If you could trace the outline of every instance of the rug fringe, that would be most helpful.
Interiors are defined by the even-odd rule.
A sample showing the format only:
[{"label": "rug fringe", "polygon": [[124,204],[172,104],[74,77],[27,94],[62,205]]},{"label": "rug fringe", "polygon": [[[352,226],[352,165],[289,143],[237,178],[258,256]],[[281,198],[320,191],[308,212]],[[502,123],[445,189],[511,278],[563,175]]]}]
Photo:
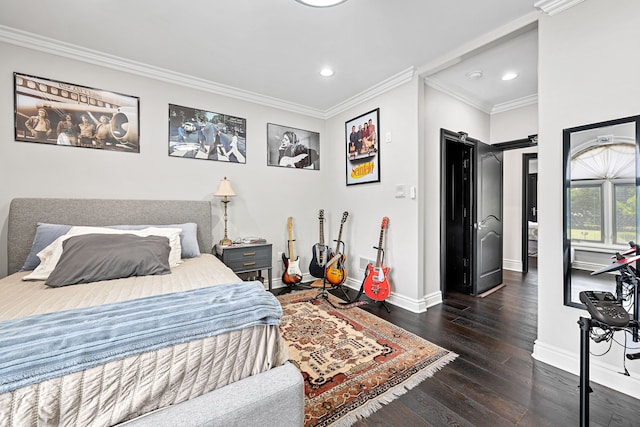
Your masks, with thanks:
[{"label": "rug fringe", "polygon": [[349,427],[361,419],[369,417],[383,406],[392,402],[425,380],[431,377],[445,366],[457,358],[459,355],[450,351],[447,355],[437,360],[435,364],[427,367],[413,375],[411,378],[366,403],[350,413],[345,415],[335,422],[329,425],[329,427]]}]

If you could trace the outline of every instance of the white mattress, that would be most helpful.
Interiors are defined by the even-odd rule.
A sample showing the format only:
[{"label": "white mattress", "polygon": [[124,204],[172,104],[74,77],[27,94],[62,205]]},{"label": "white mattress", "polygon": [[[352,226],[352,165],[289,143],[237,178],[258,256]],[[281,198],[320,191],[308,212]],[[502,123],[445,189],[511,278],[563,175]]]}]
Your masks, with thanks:
[{"label": "white mattress", "polygon": [[[133,356],[107,364],[11,391],[0,395],[0,426],[109,426],[157,409],[182,402],[228,384],[283,364],[288,358],[288,352],[281,338],[278,326],[257,326]],[[48,288],[41,282],[27,282],[20,279],[28,273],[17,273],[0,280],[0,321],[33,315],[122,301],[226,283],[239,283],[239,278],[213,255],[204,254],[199,258],[186,260],[168,275],[138,277],[56,288]]]},{"label": "white mattress", "polygon": [[166,275],[144,276],[97,282],[89,284],[51,288],[44,285],[44,281],[24,281],[20,280],[30,272],[16,273],[0,280],[0,321],[33,315],[124,301],[139,298],[227,283],[236,283],[241,281],[236,274],[212,254],[203,254],[197,258],[185,259],[182,264],[172,269],[172,274]]}]

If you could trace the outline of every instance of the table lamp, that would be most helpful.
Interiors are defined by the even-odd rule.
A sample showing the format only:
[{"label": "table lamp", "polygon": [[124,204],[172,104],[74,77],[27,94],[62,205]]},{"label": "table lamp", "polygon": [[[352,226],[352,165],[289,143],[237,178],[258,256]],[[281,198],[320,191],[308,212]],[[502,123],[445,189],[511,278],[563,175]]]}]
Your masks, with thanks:
[{"label": "table lamp", "polygon": [[225,177],[220,182],[219,186],[217,190],[213,195],[217,197],[223,197],[222,202],[224,205],[224,235],[223,239],[219,243],[220,245],[227,246],[232,244],[232,240],[229,239],[227,233],[227,204],[231,201],[227,198],[230,197],[236,196],[236,195],[231,186],[231,182]]}]

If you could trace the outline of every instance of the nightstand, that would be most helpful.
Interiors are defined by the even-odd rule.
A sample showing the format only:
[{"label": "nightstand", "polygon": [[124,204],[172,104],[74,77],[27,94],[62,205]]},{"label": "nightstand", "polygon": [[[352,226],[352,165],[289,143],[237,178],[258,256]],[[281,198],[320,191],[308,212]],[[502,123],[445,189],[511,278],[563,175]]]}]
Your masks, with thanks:
[{"label": "nightstand", "polygon": [[268,289],[272,291],[272,244],[265,243],[263,244],[242,244],[227,246],[215,245],[214,251],[216,256],[226,265],[236,273],[240,273],[253,272],[257,271],[261,274],[261,270],[267,270],[268,274]]}]

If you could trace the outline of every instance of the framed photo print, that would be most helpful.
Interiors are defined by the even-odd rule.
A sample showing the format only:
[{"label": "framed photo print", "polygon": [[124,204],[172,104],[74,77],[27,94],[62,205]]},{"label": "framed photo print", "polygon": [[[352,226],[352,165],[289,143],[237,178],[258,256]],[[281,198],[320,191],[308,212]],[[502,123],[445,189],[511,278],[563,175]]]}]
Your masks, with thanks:
[{"label": "framed photo print", "polygon": [[139,97],[132,96],[18,73],[14,73],[15,131],[15,140],[27,142],[139,153]]},{"label": "framed photo print", "polygon": [[228,162],[246,164],[246,119],[219,113],[187,107],[169,104],[169,156]]},{"label": "framed photo print", "polygon": [[346,146],[346,182],[347,186],[351,185],[375,182],[380,182],[379,131],[379,109],[376,109],[350,120],[345,123]]},{"label": "framed photo print", "polygon": [[267,145],[268,149],[267,162],[268,166],[290,167],[303,169],[320,170],[320,158],[319,133],[295,128],[268,123],[267,126]]}]

